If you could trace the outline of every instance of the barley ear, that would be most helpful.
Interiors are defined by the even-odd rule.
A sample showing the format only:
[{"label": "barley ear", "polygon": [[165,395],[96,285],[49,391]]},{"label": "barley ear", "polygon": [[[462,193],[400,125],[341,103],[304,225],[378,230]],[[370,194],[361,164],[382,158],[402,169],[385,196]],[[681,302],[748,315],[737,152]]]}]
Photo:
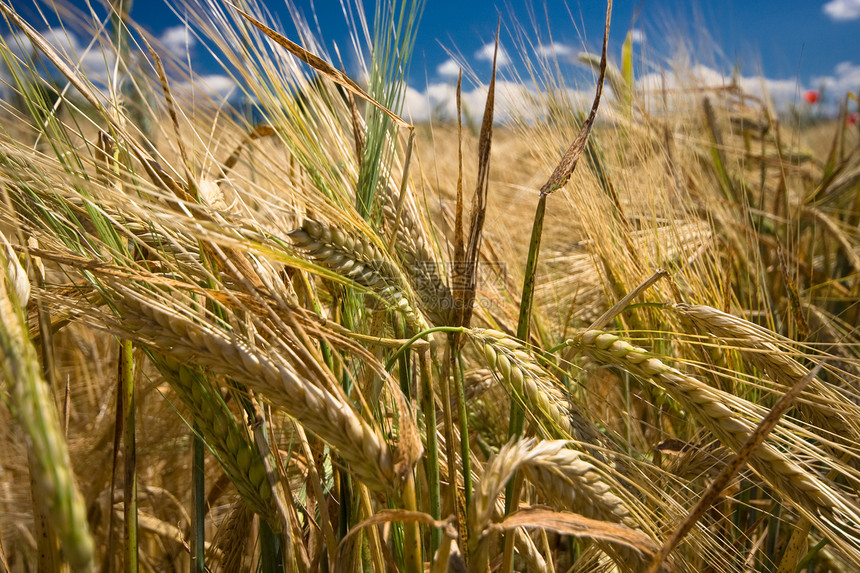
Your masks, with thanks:
[{"label": "barley ear", "polygon": [[[210,569],[225,572],[230,572],[243,570],[243,560],[252,522],[253,515],[244,501],[237,500],[231,507],[229,513],[220,524],[213,540],[213,549],[210,553],[208,565]],[[219,567],[213,567],[212,561],[219,561]],[[220,560],[215,556],[220,554]]]},{"label": "barley ear", "polygon": [[197,427],[205,444],[213,453],[249,508],[267,519],[273,527],[278,528],[278,522],[273,512],[272,492],[267,479],[265,467],[257,448],[251,442],[247,431],[238,424],[234,416],[224,403],[216,388],[201,370],[167,357],[153,353],[155,364],[185,406],[192,414]]},{"label": "barley ear", "polygon": [[[112,301],[122,312],[122,324],[110,323],[109,328],[140,339],[143,344],[154,345],[153,351],[166,353],[175,360],[191,362],[217,375],[227,376],[262,394],[265,400],[282,410],[333,447],[368,486],[377,491],[388,491],[399,486],[390,449],[380,432],[361,417],[343,394],[336,389],[329,390],[313,371],[303,369],[300,374],[294,363],[274,348],[250,345],[241,338],[214,325],[189,318],[186,308],[149,300],[117,284],[113,287],[125,293]],[[290,332],[284,331],[281,335],[288,337]]]},{"label": "barley ear", "polygon": [[[748,412],[760,412],[758,408],[737,397],[711,387],[697,379],[669,366],[643,349],[635,346],[613,334],[590,329],[570,341],[570,345],[578,347],[600,362],[617,365],[641,378],[652,381],[668,393],[725,445],[737,452],[749,438],[754,428],[752,421],[735,413],[728,405],[731,404]],[[860,524],[860,508],[855,501],[814,474],[768,440],[752,453],[749,464],[765,481],[789,503],[793,505],[829,536],[830,540],[854,556],[860,556],[856,524]]]},{"label": "barley ear", "polygon": [[[689,320],[698,331],[722,339],[729,339],[732,347],[738,349],[746,360],[753,364],[777,383],[790,387],[807,374],[807,370],[781,347],[781,342],[776,334],[758,325],[705,305],[674,304],[670,307],[684,318]],[[803,412],[805,417],[832,434],[835,439],[842,439],[853,444],[860,432],[860,425],[857,420],[858,412],[851,399],[832,384],[827,384],[817,377],[811,381],[803,399],[795,406]]]},{"label": "barley ear", "polygon": [[603,438],[590,420],[580,414],[578,409],[570,408],[557,383],[549,372],[539,365],[521,342],[499,331],[491,330],[473,329],[469,333],[478,344],[488,365],[513,399],[518,401],[526,413],[531,416],[543,438],[575,438],[591,444],[603,443]]},{"label": "barley ear", "polygon": [[406,275],[413,290],[416,294],[419,307],[434,326],[449,325],[454,304],[451,291],[439,272],[442,267],[435,257],[422,227],[414,220],[406,203],[397,192],[391,191],[383,207],[383,213],[386,225],[395,229],[394,238],[394,247],[406,271]]},{"label": "barley ear", "polygon": [[[548,440],[540,441],[531,438],[507,443],[488,463],[474,498],[470,527],[471,548],[477,559],[485,559],[488,546],[484,532],[492,521],[496,501],[504,490],[506,484],[516,472],[522,471],[531,483],[557,508],[574,512],[594,520],[617,523],[633,530],[639,529],[623,499],[613,493],[613,488],[604,478],[594,465],[587,461],[579,452],[569,449],[569,442],[562,440]],[[601,542],[601,548],[623,569],[641,562],[633,550]]]},{"label": "barley ear", "polygon": [[305,219],[300,227],[288,233],[294,244],[318,264],[369,289],[390,307],[402,313],[412,330],[419,332],[427,329],[428,325],[413,303],[414,298],[401,271],[376,244],[347,230],[310,219]]},{"label": "barley ear", "polygon": [[44,379],[36,352],[29,339],[23,311],[15,290],[15,277],[10,276],[5,253],[0,251],[0,355],[0,373],[10,389],[10,406],[16,419],[24,431],[31,463],[33,482],[48,513],[49,520],[61,543],[64,555],[73,567],[83,570],[91,570],[94,566],[94,546],[87,519],[86,504],[75,483],[68,450],[51,391]]}]

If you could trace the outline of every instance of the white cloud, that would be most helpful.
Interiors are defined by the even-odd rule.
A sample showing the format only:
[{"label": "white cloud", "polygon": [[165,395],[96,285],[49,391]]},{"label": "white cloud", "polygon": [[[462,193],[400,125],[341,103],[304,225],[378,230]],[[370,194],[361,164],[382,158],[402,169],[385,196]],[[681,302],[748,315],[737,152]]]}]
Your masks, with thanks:
[{"label": "white cloud", "polygon": [[860,87],[860,65],[845,61],[840,63],[835,66],[833,75],[821,76],[813,78],[810,86],[814,89],[822,87],[836,97],[841,98],[847,92],[856,92]]},{"label": "white cloud", "polygon": [[794,79],[774,79],[761,76],[753,76],[749,77],[740,77],[740,85],[745,93],[761,97],[769,97],[778,107],[795,99],[800,90],[800,85],[798,81]]},{"label": "white cloud", "polygon": [[456,78],[460,74],[461,67],[456,61],[452,59],[448,59],[436,68],[436,72],[441,76],[452,78]]},{"label": "white cloud", "polygon": [[[800,94],[809,89],[823,89],[827,95],[827,101],[818,105],[832,105],[843,98],[846,92],[856,92],[860,87],[860,65],[848,61],[837,64],[831,74],[815,77],[805,84],[794,78],[779,79],[762,75],[740,76],[736,79],[745,93],[761,97],[767,97],[779,108],[789,104],[796,104]],[[721,88],[732,84],[732,75],[703,65],[689,67],[671,71],[667,70],[664,75],[653,73],[642,76],[637,82],[637,89],[643,91],[649,104],[655,106],[662,106],[662,89],[666,88],[670,106],[695,101],[697,94],[686,88],[694,87]]]},{"label": "white cloud", "polygon": [[[44,38],[72,68],[77,68],[91,82],[97,85],[107,85],[116,59],[114,54],[101,52],[98,42],[91,46],[82,45],[78,38],[61,28],[49,28],[40,33]],[[4,41],[12,53],[26,63],[38,51],[29,39],[21,31],[5,36]],[[65,81],[57,70],[51,73],[54,79]],[[5,66],[2,74],[6,74]]]},{"label": "white cloud", "polygon": [[573,49],[568,45],[555,42],[551,44],[540,44],[537,48],[537,52],[541,57],[548,58],[558,57],[561,58],[571,58],[574,54]]},{"label": "white cloud", "polygon": [[195,45],[195,39],[185,25],[176,25],[165,29],[159,37],[159,41],[163,44],[165,48],[173,54],[179,57],[183,57],[187,54],[188,50]]},{"label": "white cloud", "polygon": [[[404,110],[405,114],[414,122],[426,121],[432,118],[440,118],[451,119],[456,118],[456,86],[449,83],[440,82],[429,84],[423,92],[412,88],[407,89]],[[461,100],[463,109],[473,117],[482,112],[486,97],[486,86],[481,86],[473,89],[464,89],[461,94]]]},{"label": "white cloud", "polygon": [[860,18],[860,0],[831,0],[823,5],[823,10],[826,15],[832,19],[837,21],[854,20]]},{"label": "white cloud", "polygon": [[403,110],[403,117],[408,118],[413,122],[418,123],[427,121],[431,117],[431,112],[428,99],[426,97],[426,93],[423,93],[411,87],[406,88]]},{"label": "white cloud", "polygon": [[[480,60],[488,61],[492,62],[494,57],[495,49],[495,43],[487,43],[475,53],[475,57]],[[501,45],[499,46],[498,55],[496,61],[499,68],[503,67],[510,64],[511,60],[506,50],[505,51]]]},{"label": "white cloud", "polygon": [[226,100],[230,98],[235,92],[237,88],[236,82],[228,76],[217,74],[197,76],[195,83],[207,93],[214,98]]},{"label": "white cloud", "polygon": [[[645,74],[637,82],[637,89],[644,92],[645,101],[654,106],[663,107],[663,89],[667,89],[666,98],[668,107],[698,102],[701,96],[699,92],[687,89],[692,87],[711,88],[722,88],[732,84],[732,76],[701,64],[673,71],[666,71],[663,75],[656,73]],[[740,76],[737,81],[745,93],[761,97],[768,96],[778,108],[795,100],[798,93],[805,88],[795,79],[775,79],[760,75]]]},{"label": "white cloud", "polygon": [[198,75],[194,77],[192,81],[185,81],[177,84],[175,90],[182,96],[189,97],[196,93],[201,93],[220,103],[228,100],[237,94],[238,87],[236,82],[228,76],[219,74],[211,74],[207,75]]},{"label": "white cloud", "polygon": [[[456,87],[449,83],[430,83],[423,92],[412,88],[407,88],[404,108],[406,116],[414,122],[426,121],[431,118],[456,119]],[[516,116],[531,119],[540,113],[543,98],[533,89],[515,82],[497,80],[494,118],[496,122],[502,122]],[[488,89],[485,84],[468,89],[462,89],[461,98],[463,112],[479,122],[485,107]],[[572,105],[588,106],[591,102],[591,94],[570,89],[565,95]]]},{"label": "white cloud", "polygon": [[642,44],[645,40],[645,36],[644,32],[640,29],[634,29],[636,28],[630,30],[629,35],[633,44]]}]

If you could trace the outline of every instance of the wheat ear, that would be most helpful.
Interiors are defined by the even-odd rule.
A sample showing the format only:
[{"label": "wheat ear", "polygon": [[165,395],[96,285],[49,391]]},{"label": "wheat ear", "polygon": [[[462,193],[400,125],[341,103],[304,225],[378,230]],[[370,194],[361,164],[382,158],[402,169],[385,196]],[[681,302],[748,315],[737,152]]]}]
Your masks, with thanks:
[{"label": "wheat ear", "polygon": [[494,502],[503,491],[506,483],[515,472],[522,468],[532,483],[542,491],[547,498],[555,500],[558,507],[576,512],[592,519],[621,523],[632,528],[638,527],[622,499],[612,492],[612,488],[594,465],[589,462],[578,452],[569,448],[569,442],[562,440],[547,440],[537,441],[533,437],[505,445],[485,468],[478,493],[475,497],[474,525],[478,527],[489,522],[492,516]]},{"label": "wheat ear", "polygon": [[395,228],[395,249],[405,267],[408,280],[417,296],[419,306],[432,324],[438,326],[449,325],[454,302],[450,289],[439,274],[440,265],[431,250],[423,229],[413,218],[407,204],[401,203],[399,194],[391,192],[382,209],[387,227]]},{"label": "wheat ear", "polygon": [[10,265],[18,264],[16,259],[7,260],[4,252],[0,249],[0,374],[10,390],[10,408],[25,434],[34,487],[47,511],[49,521],[61,543],[64,555],[76,569],[91,570],[94,566],[94,543],[89,529],[85,502],[75,483],[69,454],[51,390],[42,376],[40,363],[35,349],[30,341],[22,307],[27,301],[19,301],[16,292],[16,278],[20,279],[23,269],[18,265],[21,272],[16,275],[10,272]]},{"label": "wheat ear", "polygon": [[428,326],[422,315],[415,309],[414,299],[400,270],[382,251],[376,244],[364,238],[332,226],[306,218],[300,227],[288,233],[296,247],[307,253],[316,263],[369,289],[388,305],[402,313],[411,328],[417,332],[426,330]]},{"label": "wheat ear", "polygon": [[126,296],[113,301],[122,311],[123,323],[110,325],[114,329],[121,328],[126,334],[177,360],[191,363],[232,378],[263,394],[265,398],[332,446],[370,488],[385,492],[397,486],[393,459],[387,444],[380,434],[358,415],[345,397],[313,383],[316,373],[308,371],[305,376],[300,375],[290,361],[274,348],[263,350],[258,346],[251,347],[243,340],[219,328],[193,320],[184,314],[187,308],[168,306],[164,303],[139,299],[137,294],[125,290]]},{"label": "wheat ear", "polygon": [[[760,413],[754,406],[739,398],[713,388],[667,365],[644,350],[612,334],[590,329],[568,342],[581,349],[600,362],[618,365],[638,377],[651,380],[666,391],[725,445],[736,451],[746,442],[754,428],[754,423],[734,413],[726,404],[735,404],[744,411]],[[860,556],[857,548],[846,541],[845,536],[856,536],[856,532],[849,534],[839,528],[850,528],[849,523],[860,524],[860,508],[852,501],[811,473],[805,470],[783,453],[766,442],[753,452],[749,462],[755,471],[790,503],[800,510],[823,530],[830,533],[831,540],[856,556]]]},{"label": "wheat ear", "polygon": [[219,526],[213,542],[213,551],[211,551],[210,560],[214,560],[212,556],[220,552],[219,570],[225,572],[233,572],[242,570],[243,559],[253,515],[244,501],[238,500],[232,505],[229,513]]},{"label": "wheat ear", "polygon": [[522,468],[531,481],[549,499],[555,500],[558,507],[571,510],[590,518],[619,523],[638,529],[638,525],[632,517],[624,501],[612,492],[612,488],[594,465],[586,460],[580,452],[570,449],[565,441],[553,440],[539,442],[533,446],[532,454]]},{"label": "wheat ear", "polygon": [[[780,342],[773,332],[745,320],[704,305],[673,304],[671,308],[690,321],[697,330],[720,339],[730,339],[731,347],[739,350],[745,358],[774,380],[789,387],[807,374],[807,369],[780,348]],[[858,435],[857,409],[852,410],[853,402],[836,388],[815,377],[796,406],[817,425],[830,432],[834,436],[852,441]]]},{"label": "wheat ear", "polygon": [[524,410],[532,416],[538,411],[542,418],[535,420],[544,438],[567,438],[574,437],[590,444],[598,444],[604,442],[600,432],[576,409],[570,408],[552,376],[537,363],[521,342],[499,331],[482,329],[472,329],[470,334],[479,344],[489,367],[503,384],[507,392],[515,399],[519,401]]},{"label": "wheat ear", "polygon": [[[571,511],[592,519],[622,524],[632,529],[638,529],[638,525],[632,517],[623,499],[613,493],[611,488],[596,467],[585,459],[579,452],[569,449],[569,442],[562,440],[548,440],[540,441],[530,438],[506,444],[486,466],[475,497],[470,526],[470,539],[477,541],[492,519],[496,501],[513,475],[521,470],[535,487],[557,508]],[[641,562],[632,548],[612,547],[602,543],[604,550],[620,565],[625,566]]]},{"label": "wheat ear", "polygon": [[247,432],[238,423],[206,376],[200,370],[159,354],[152,354],[155,364],[186,407],[191,411],[202,438],[215,455],[225,472],[250,508],[268,520],[273,526],[277,524],[271,503],[272,492],[267,479],[265,466],[257,448],[251,443]]},{"label": "wheat ear", "polygon": [[[585,459],[581,453],[571,449],[562,441],[545,441],[537,444],[538,455],[533,456],[523,466],[524,473],[552,505],[575,512],[594,519],[622,524],[634,530],[640,530],[639,524],[633,517],[626,502],[614,492],[596,467]],[[649,560],[630,546],[602,542],[598,545],[623,570],[640,571]]]}]

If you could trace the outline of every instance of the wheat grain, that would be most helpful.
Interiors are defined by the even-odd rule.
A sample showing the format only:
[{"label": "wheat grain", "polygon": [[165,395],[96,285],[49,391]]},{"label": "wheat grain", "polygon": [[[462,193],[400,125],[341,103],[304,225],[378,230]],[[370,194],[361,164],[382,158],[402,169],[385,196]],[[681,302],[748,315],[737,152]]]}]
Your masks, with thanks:
[{"label": "wheat grain", "polygon": [[638,527],[624,501],[612,492],[612,488],[599,471],[578,452],[569,448],[569,442],[562,440],[537,440],[530,438],[505,445],[486,467],[476,496],[474,516],[477,525],[488,523],[492,515],[493,503],[503,490],[510,477],[521,468],[529,478],[547,497],[556,501],[558,507],[576,512],[593,519],[616,522],[632,527]]},{"label": "wheat grain", "polygon": [[571,510],[591,518],[620,523],[636,529],[638,526],[623,500],[612,492],[612,488],[594,465],[584,459],[581,453],[568,448],[565,441],[542,441],[533,446],[533,453],[523,467],[527,476],[548,498],[557,500],[560,507]]}]

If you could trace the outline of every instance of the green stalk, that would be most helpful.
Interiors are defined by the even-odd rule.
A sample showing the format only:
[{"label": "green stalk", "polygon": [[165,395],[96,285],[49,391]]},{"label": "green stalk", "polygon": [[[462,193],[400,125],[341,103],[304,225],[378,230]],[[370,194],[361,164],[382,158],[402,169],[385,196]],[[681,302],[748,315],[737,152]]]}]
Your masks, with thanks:
[{"label": "green stalk", "polygon": [[[524,342],[528,341],[530,330],[531,314],[535,285],[535,277],[542,236],[542,231],[548,194],[541,193],[534,217],[528,257],[525,272],[517,332],[517,338]],[[522,434],[524,423],[524,412],[515,401],[512,401],[508,437],[518,437]],[[506,499],[506,513],[510,510],[510,498],[509,495]],[[507,494],[511,494],[511,488],[509,484]]]},{"label": "green stalk", "polygon": [[[527,262],[524,279],[517,333],[517,338],[524,342],[528,341],[530,329],[531,311],[535,286],[535,277],[542,236],[542,231],[548,194],[542,192],[535,212]],[[523,410],[515,400],[511,400],[508,438],[519,438],[523,433],[525,417]],[[505,505],[505,514],[509,514],[519,503],[520,488],[516,487],[518,476],[518,471],[506,486]],[[505,534],[504,549],[504,557],[502,571],[507,573],[513,570],[513,552],[514,532],[509,532]]]},{"label": "green stalk", "polygon": [[437,332],[462,333],[466,331],[463,327],[443,326],[439,326],[428,329],[418,333],[411,338],[391,356],[385,365],[385,370],[390,370],[401,354],[410,348],[418,340],[430,334]]},{"label": "green stalk", "polygon": [[778,544],[780,540],[780,526],[782,522],[781,515],[783,507],[781,503],[775,503],[772,513],[768,519],[766,543],[765,544],[765,552],[760,552],[761,558],[758,565],[759,569],[765,572],[772,573],[776,570],[777,564],[781,557],[781,555],[778,550]]},{"label": "green stalk", "polygon": [[[466,523],[469,523],[469,513],[471,505],[472,491],[472,481],[470,457],[470,448],[467,411],[466,412],[463,372],[462,356],[458,352],[456,355],[456,363],[454,363],[454,349],[452,345],[452,374],[454,375],[456,383],[456,397],[458,410],[458,414],[460,421],[460,435],[463,479],[464,479],[465,504],[466,510]],[[453,346],[454,336],[452,333],[450,340]]]},{"label": "green stalk", "polygon": [[125,565],[124,570],[128,573],[136,573],[139,567],[138,562],[138,509],[136,463],[135,422],[135,398],[133,344],[131,340],[121,340],[120,345],[119,373],[122,396],[123,433],[124,481],[124,537]]},{"label": "green stalk", "polygon": [[346,536],[350,529],[351,497],[351,489],[349,477],[347,472],[336,469],[334,465],[344,466],[343,460],[338,457],[336,464],[332,464],[333,468],[334,478],[338,483],[339,512],[338,535],[338,543]]},{"label": "green stalk", "polygon": [[530,240],[529,251],[525,272],[518,324],[517,338],[525,342],[529,337],[531,312],[536,278],[535,278],[542,236],[542,232],[548,194],[541,193],[533,221],[533,227]]},{"label": "green stalk", "polygon": [[262,573],[283,573],[286,569],[284,563],[284,557],[280,538],[272,529],[270,523],[266,520],[261,520],[259,537],[260,541],[260,569]]},{"label": "green stalk", "polygon": [[[412,393],[411,383],[412,379],[409,357],[409,353],[403,352],[398,359],[398,368],[401,392],[409,399],[411,399]],[[405,327],[400,317],[395,317],[394,324],[395,333],[398,338],[403,338],[405,335]]]},{"label": "green stalk", "polygon": [[[516,472],[511,478],[506,488],[506,514],[510,512],[512,507],[517,507],[522,492],[523,476],[521,472]],[[515,531],[510,531],[505,534],[504,540],[503,557],[501,572],[509,572],[513,571],[514,543],[515,535]],[[507,503],[510,498],[511,502],[511,508]]]},{"label": "green stalk", "polygon": [[[420,353],[419,359],[420,363],[422,384],[422,404],[424,411],[424,415],[427,455],[425,459],[425,470],[428,482],[430,515],[438,521],[441,517],[441,510],[438,443],[436,428],[436,413],[434,397],[433,381],[429,358],[429,349]],[[435,555],[442,539],[442,531],[436,527],[432,527],[430,531],[430,555]]]},{"label": "green stalk", "polygon": [[[812,548],[808,552],[797,565],[795,572],[800,573],[808,565],[812,563],[820,551],[830,543],[829,539],[825,537],[822,539]],[[811,571],[814,569],[807,569]]]},{"label": "green stalk", "polygon": [[[370,562],[370,571],[380,571],[385,570],[385,561],[378,529],[374,527],[366,528],[363,532],[363,536],[366,542],[367,551]],[[357,520],[362,521],[371,517],[374,513],[370,497],[370,492],[367,487],[362,484],[357,484],[356,488],[356,492],[358,496]]]},{"label": "green stalk", "polygon": [[205,495],[204,452],[205,446],[196,423],[193,427],[192,489],[192,523],[191,556],[192,562],[191,569],[192,573],[204,573],[205,567],[204,549],[205,545]]},{"label": "green stalk", "polygon": [[[581,127],[578,135],[561,159],[548,181],[542,186],[534,218],[522,293],[517,336],[523,343],[528,343],[537,265],[545,214],[547,197],[553,192],[563,187],[568,181],[576,167],[578,160],[586,146],[599,106],[606,70],[608,37],[612,6],[612,0],[608,0],[603,44],[595,97],[589,115]],[[524,423],[524,412],[512,400],[509,428],[509,438],[518,437],[522,434]],[[519,495],[518,478],[515,474],[506,487],[506,514],[519,505]],[[509,573],[513,567],[513,550],[514,534],[511,532],[505,535],[504,548],[504,560],[501,569],[503,573]]]},{"label": "green stalk", "polygon": [[446,371],[442,373],[441,382],[443,417],[446,445],[446,456],[448,476],[448,486],[447,490],[448,502],[448,510],[454,515],[459,527],[461,538],[461,545],[466,541],[463,536],[465,529],[465,523],[462,518],[457,492],[458,485],[456,457],[456,450],[454,449],[455,437],[451,404],[450,378]]}]

